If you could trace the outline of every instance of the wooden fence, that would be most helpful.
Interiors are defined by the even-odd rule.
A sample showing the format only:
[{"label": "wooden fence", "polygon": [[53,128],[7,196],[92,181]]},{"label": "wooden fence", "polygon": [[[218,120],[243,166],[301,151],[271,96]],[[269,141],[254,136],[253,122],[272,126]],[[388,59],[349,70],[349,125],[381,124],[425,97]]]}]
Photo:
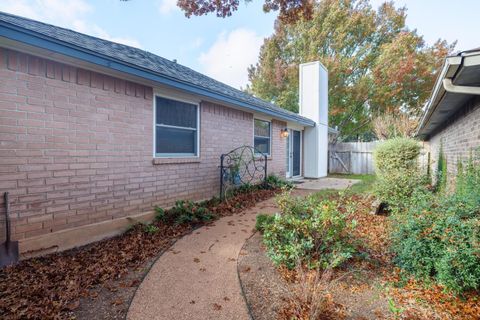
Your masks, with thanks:
[{"label": "wooden fence", "polygon": [[[374,141],[372,142],[340,142],[333,145],[329,145],[329,152],[328,173],[367,174],[374,174],[375,172],[373,157],[373,152],[380,141]],[[418,159],[419,167],[422,173],[427,173],[427,169],[431,163],[429,151],[424,148],[422,148]]]},{"label": "wooden fence", "polygon": [[373,142],[340,142],[329,146],[329,173],[339,173],[362,174],[374,174],[373,151],[379,142],[375,141]]}]

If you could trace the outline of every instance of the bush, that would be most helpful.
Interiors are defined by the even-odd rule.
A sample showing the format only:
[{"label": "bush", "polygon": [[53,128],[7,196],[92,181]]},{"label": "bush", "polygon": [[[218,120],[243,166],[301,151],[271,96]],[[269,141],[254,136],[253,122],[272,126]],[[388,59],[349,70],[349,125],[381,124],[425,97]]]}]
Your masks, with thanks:
[{"label": "bush", "polygon": [[404,171],[393,171],[386,175],[379,175],[376,180],[373,188],[373,192],[377,198],[388,205],[388,208],[392,213],[397,214],[403,212],[411,205],[413,196],[420,193],[427,193],[428,191],[426,187],[428,181],[427,177],[414,172],[408,173]]},{"label": "bush", "polygon": [[263,214],[259,214],[256,218],[256,222],[255,229],[260,232],[263,233],[266,227],[274,221],[274,217],[273,215]]},{"label": "bush", "polygon": [[396,223],[392,237],[393,241],[393,249],[396,254],[396,261],[401,268],[419,278],[435,280],[446,288],[456,292],[460,292],[473,289],[480,290],[480,167],[468,166],[466,171],[460,171],[457,181],[455,192],[451,195],[436,197],[432,194],[427,194],[416,198],[403,220]]},{"label": "bush", "polygon": [[267,176],[265,183],[265,187],[270,189],[289,188],[289,189],[293,188],[293,184],[292,183],[273,174],[271,174]]},{"label": "bush", "polygon": [[438,158],[436,176],[435,187],[436,191],[441,192],[445,191],[447,186],[448,171],[447,170],[447,160],[444,154],[443,149],[443,144],[441,144],[440,147]]},{"label": "bush", "polygon": [[417,159],[420,153],[420,144],[415,140],[407,138],[393,138],[382,143],[376,148],[373,154],[377,174],[384,175],[388,174],[393,171],[404,170],[410,171],[411,170],[417,170],[418,166]]},{"label": "bush", "polygon": [[157,207],[155,209],[157,213],[156,220],[160,221],[167,224],[173,224],[177,225],[184,224],[196,224],[211,221],[215,217],[211,211],[207,207],[205,202],[196,203],[192,201],[179,200],[175,202],[175,205],[171,209],[167,210]]},{"label": "bush", "polygon": [[339,211],[339,205],[336,201],[320,200],[310,197],[304,199],[292,198],[287,191],[279,197],[278,202],[282,213],[274,215],[272,221],[264,226],[264,242],[266,246],[268,255],[276,265],[284,265],[292,270],[298,263],[306,263],[311,267],[319,267],[324,268],[338,266],[351,257],[354,251],[353,247],[349,242],[348,232],[352,226],[346,221],[346,214]]},{"label": "bush", "polygon": [[376,184],[374,186],[374,194],[383,202],[387,204],[389,209],[394,213],[398,213],[403,211],[408,206],[410,198],[413,194],[426,192],[426,186],[428,182],[428,177],[420,173],[417,160],[420,150],[420,146],[415,140],[406,138],[395,138],[386,141],[377,147],[374,153],[374,157],[377,174]]},{"label": "bush", "polygon": [[143,231],[146,233],[150,234],[154,234],[158,232],[159,230],[159,228],[153,224],[149,223],[145,223],[147,224],[143,224]]}]

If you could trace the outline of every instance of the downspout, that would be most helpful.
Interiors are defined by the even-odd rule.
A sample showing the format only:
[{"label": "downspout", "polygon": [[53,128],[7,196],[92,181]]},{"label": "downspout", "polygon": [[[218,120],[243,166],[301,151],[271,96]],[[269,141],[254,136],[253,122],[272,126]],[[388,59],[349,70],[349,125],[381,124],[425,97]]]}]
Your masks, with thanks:
[{"label": "downspout", "polygon": [[454,85],[451,78],[446,78],[444,79],[443,80],[443,85],[444,89],[448,92],[454,93],[465,94],[476,95],[480,95],[480,87],[466,86],[462,86]]}]

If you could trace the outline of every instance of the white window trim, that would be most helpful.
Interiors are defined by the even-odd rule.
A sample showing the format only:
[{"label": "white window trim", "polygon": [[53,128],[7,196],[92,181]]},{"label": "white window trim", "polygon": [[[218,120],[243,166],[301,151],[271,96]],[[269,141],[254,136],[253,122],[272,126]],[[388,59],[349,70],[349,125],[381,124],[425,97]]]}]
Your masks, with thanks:
[{"label": "white window trim", "polygon": [[[273,129],[272,125],[272,121],[264,120],[265,119],[254,118],[253,121],[253,145],[255,149],[255,120],[256,120],[269,123],[269,153],[267,154],[261,153],[255,153],[258,155],[266,155],[267,157],[271,157],[272,151],[272,133]],[[262,138],[266,138],[263,136],[258,136],[258,137]],[[256,152],[256,148],[255,151]]]},{"label": "white window trim", "polygon": [[[153,158],[166,159],[171,158],[176,159],[180,159],[185,158],[189,159],[196,158],[200,158],[200,134],[201,130],[200,125],[200,103],[197,101],[189,100],[163,94],[154,93],[153,100]],[[157,108],[156,103],[156,98],[158,97],[168,99],[176,101],[188,103],[196,106],[197,114],[197,128],[189,128],[197,131],[196,138],[197,138],[196,145],[196,150],[195,154],[176,153],[174,154],[156,153],[156,130],[157,126],[156,119],[156,112]],[[179,127],[167,125],[161,125],[165,127],[175,128],[190,129],[185,127]]]}]

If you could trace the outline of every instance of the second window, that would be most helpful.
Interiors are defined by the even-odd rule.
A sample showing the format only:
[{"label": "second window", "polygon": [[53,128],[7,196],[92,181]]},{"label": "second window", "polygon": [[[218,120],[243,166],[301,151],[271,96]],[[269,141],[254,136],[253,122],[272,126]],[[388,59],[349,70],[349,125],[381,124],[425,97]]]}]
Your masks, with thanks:
[{"label": "second window", "polygon": [[263,154],[270,155],[271,141],[271,123],[267,121],[255,119],[254,122],[254,145],[255,149]]}]

